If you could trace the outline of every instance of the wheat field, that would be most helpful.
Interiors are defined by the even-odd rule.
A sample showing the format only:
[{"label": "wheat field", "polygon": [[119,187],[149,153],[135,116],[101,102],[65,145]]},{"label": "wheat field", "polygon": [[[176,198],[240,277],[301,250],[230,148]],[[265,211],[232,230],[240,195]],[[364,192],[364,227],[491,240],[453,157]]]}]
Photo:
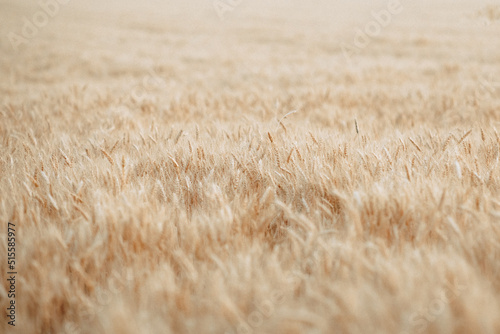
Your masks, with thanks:
[{"label": "wheat field", "polygon": [[[311,3],[291,1],[108,1],[1,1],[0,6],[0,223],[0,302],[3,312],[0,333],[237,333],[500,333],[500,6],[480,1],[318,1]],[[15,224],[15,328],[9,321],[8,230],[8,223]]]}]

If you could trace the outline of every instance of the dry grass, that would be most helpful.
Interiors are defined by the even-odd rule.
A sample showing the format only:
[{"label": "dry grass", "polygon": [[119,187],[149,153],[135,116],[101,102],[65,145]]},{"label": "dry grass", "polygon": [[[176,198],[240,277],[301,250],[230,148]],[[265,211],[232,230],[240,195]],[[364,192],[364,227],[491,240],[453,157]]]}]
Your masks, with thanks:
[{"label": "dry grass", "polygon": [[[0,331],[18,333],[500,333],[500,133],[499,64],[500,22],[479,26],[474,19],[483,7],[471,1],[406,4],[403,12],[348,63],[340,50],[340,42],[351,43],[356,29],[371,20],[370,11],[385,8],[386,2],[344,5],[322,2],[316,5],[243,2],[221,22],[209,3],[189,6],[151,1],[150,6],[117,3],[86,5],[70,3],[16,54],[5,37],[1,42],[0,171],[0,221],[16,223],[18,231],[17,261],[18,265],[17,324],[15,331],[2,320]],[[3,0],[1,36],[21,29],[23,15],[33,15],[38,6]],[[1,307],[6,307],[6,264],[2,261],[0,293]],[[1,230],[0,258],[6,258],[6,227]],[[496,12],[493,5],[482,11]]]}]

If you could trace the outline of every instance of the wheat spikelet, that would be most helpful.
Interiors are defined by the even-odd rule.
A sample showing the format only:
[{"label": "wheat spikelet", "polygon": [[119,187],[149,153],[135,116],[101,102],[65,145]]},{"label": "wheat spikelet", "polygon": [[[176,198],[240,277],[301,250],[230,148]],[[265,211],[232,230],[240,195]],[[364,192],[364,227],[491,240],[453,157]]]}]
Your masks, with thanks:
[{"label": "wheat spikelet", "polygon": [[409,138],[410,142],[416,147],[419,152],[422,152],[421,148],[414,142],[412,138]]},{"label": "wheat spikelet", "polygon": [[471,134],[472,130],[472,129],[470,130],[463,135],[457,143],[458,146],[461,143]]},{"label": "wheat spikelet", "polygon": [[291,161],[290,160],[292,157],[293,151],[294,153],[295,148],[292,148],[290,151],[286,160],[287,164]]},{"label": "wheat spikelet", "polygon": [[114,165],[114,161],[110,155],[103,149],[101,148],[100,150],[104,155],[107,159],[111,165]]},{"label": "wheat spikelet", "polygon": [[272,136],[269,132],[267,132],[268,136],[269,139],[272,145],[274,146],[274,140]]},{"label": "wheat spikelet", "polygon": [[179,169],[180,167],[176,160],[170,155],[168,155],[168,157],[173,163],[176,169]]},{"label": "wheat spikelet", "polygon": [[174,140],[174,144],[175,146],[178,142],[183,133],[183,130],[181,129]]},{"label": "wheat spikelet", "polygon": [[411,181],[411,175],[408,167],[406,163],[404,166],[405,168],[406,174],[408,181],[412,182]]},{"label": "wheat spikelet", "polygon": [[452,135],[450,134],[445,141],[442,148],[442,151],[445,151],[450,141],[451,141]]},{"label": "wheat spikelet", "polygon": [[314,136],[311,132],[308,132],[308,133],[312,139],[315,144],[319,146],[319,144],[315,137]]}]

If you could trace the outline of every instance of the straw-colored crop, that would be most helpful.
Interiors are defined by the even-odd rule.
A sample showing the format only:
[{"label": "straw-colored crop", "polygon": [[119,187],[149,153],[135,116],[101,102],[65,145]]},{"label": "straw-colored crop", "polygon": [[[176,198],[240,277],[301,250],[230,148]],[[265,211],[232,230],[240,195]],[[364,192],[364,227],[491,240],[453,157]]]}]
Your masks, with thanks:
[{"label": "straw-colored crop", "polygon": [[44,9],[37,2],[0,1],[0,223],[0,307],[8,308],[7,223],[16,225],[16,327],[3,315],[0,326],[2,333],[500,333],[500,33],[497,6],[471,1],[400,1],[401,10],[363,46],[356,46],[355,35],[376,21],[372,13],[388,9],[390,1],[365,2],[231,1],[62,2],[54,15],[16,50],[7,37],[11,32],[23,36],[23,25]]}]

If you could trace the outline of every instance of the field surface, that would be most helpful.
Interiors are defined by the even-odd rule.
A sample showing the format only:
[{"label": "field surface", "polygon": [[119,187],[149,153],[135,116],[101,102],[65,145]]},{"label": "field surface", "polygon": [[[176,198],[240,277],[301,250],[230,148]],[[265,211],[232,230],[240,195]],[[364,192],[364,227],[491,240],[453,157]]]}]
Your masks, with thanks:
[{"label": "field surface", "polygon": [[[0,1],[0,279],[1,333],[228,333],[500,333],[500,6],[481,1],[312,1],[105,1]],[[7,317],[12,300],[15,304],[14,318]]]}]

